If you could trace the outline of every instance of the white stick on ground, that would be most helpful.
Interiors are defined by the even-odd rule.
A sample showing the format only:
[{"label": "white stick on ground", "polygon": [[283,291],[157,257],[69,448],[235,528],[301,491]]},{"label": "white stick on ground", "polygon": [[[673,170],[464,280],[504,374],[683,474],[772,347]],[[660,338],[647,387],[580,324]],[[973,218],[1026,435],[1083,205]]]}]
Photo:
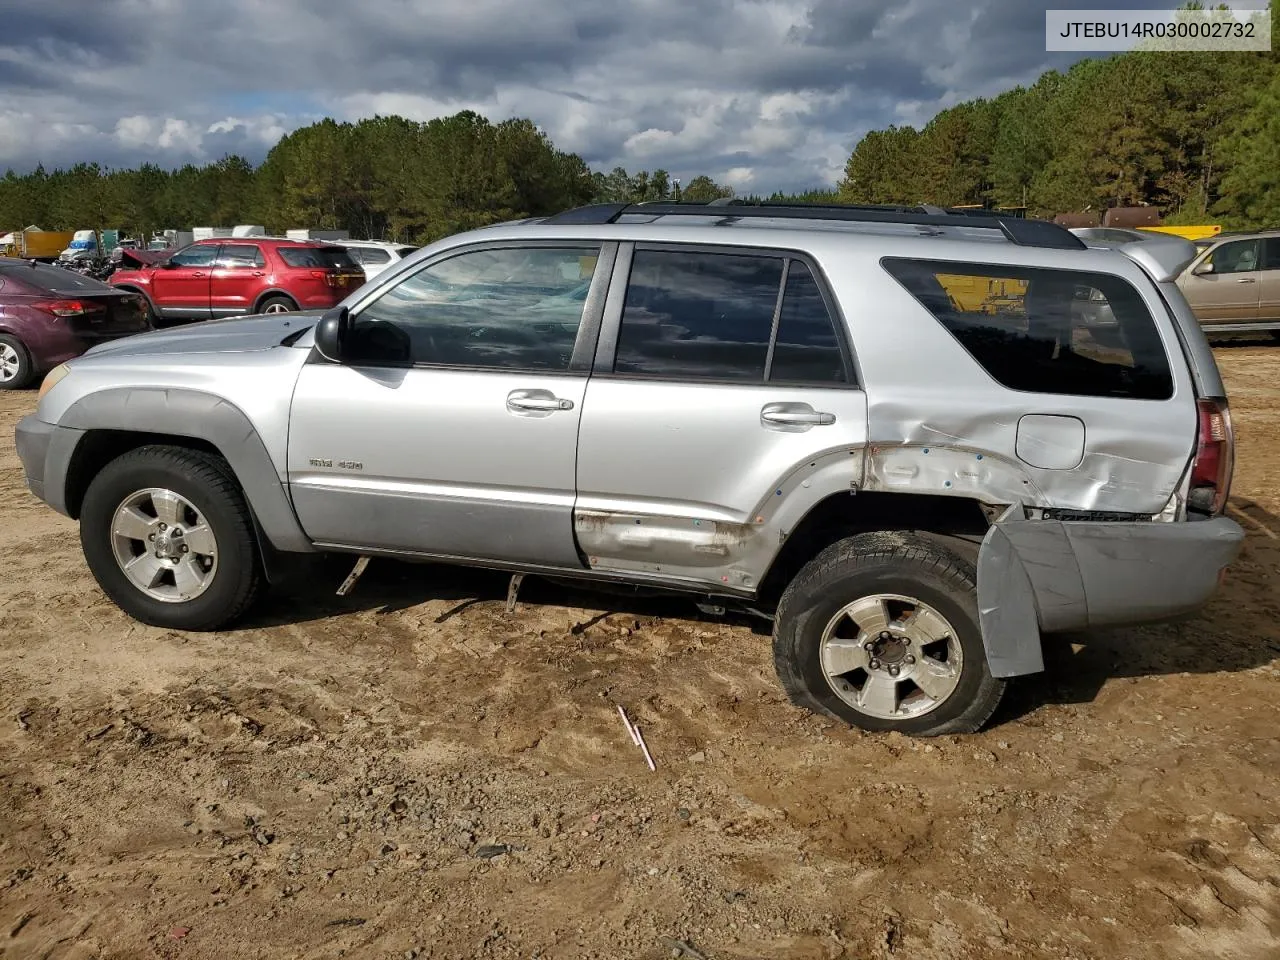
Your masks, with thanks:
[{"label": "white stick on ground", "polygon": [[638,724],[634,729],[638,744],[642,750],[649,768],[652,772],[656,770],[654,762],[648,750]]},{"label": "white stick on ground", "polygon": [[623,707],[618,705],[618,711],[634,745],[640,746],[640,741],[635,728],[629,720]]}]

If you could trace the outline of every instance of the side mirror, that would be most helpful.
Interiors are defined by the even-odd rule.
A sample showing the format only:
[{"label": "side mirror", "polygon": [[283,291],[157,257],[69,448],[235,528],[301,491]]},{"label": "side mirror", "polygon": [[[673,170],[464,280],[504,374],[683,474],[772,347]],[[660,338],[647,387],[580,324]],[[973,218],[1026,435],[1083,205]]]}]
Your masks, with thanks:
[{"label": "side mirror", "polygon": [[343,305],[331,309],[323,314],[315,328],[314,340],[317,351],[326,359],[336,363],[342,363],[343,348],[350,326],[350,318],[349,309]]},{"label": "side mirror", "polygon": [[1214,272],[1214,264],[1210,261],[1206,261],[1197,266],[1192,272],[1196,275],[1208,274]]},{"label": "side mirror", "polygon": [[156,265],[161,269],[169,270],[170,269],[175,269],[177,265],[167,258]]}]

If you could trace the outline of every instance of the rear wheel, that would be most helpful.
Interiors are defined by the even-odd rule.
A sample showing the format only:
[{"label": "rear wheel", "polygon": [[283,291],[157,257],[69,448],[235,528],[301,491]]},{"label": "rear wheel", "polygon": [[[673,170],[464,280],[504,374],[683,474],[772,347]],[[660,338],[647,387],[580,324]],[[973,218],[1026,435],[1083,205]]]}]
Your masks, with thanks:
[{"label": "rear wheel", "polygon": [[30,354],[20,340],[8,334],[0,336],[0,390],[13,390],[27,388],[35,378],[34,367]]},{"label": "rear wheel", "polygon": [[290,298],[283,296],[274,296],[269,297],[260,304],[258,312],[262,314],[275,314],[296,311],[298,308],[295,302]]},{"label": "rear wheel", "polygon": [[102,589],[129,615],[151,625],[194,631],[212,631],[238,618],[250,605],[261,588],[260,563],[247,505],[225,461],[211,454],[177,447],[147,446],[128,452],[107,465],[92,481],[83,500],[80,522],[82,548],[90,568]]},{"label": "rear wheel", "polygon": [[980,631],[976,599],[976,576],[970,563],[933,541],[913,534],[884,532],[858,535],[833,544],[803,568],[784,593],[775,618],[774,657],[778,677],[793,702],[868,730],[926,736],[977,731],[990,717],[1001,699],[1005,682],[990,675]]}]

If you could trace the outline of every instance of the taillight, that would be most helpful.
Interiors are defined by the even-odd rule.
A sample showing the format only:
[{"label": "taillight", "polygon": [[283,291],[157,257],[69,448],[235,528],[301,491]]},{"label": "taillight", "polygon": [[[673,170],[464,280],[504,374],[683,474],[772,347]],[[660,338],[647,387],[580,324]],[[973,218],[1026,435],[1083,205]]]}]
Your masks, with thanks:
[{"label": "taillight", "polygon": [[68,299],[37,301],[31,305],[36,309],[62,318],[82,315],[87,313],[101,311],[105,309],[104,305]]},{"label": "taillight", "polygon": [[1191,480],[1188,501],[1189,508],[1212,515],[1221,514],[1225,508],[1234,466],[1234,437],[1227,400],[1201,399],[1197,401],[1198,413],[1197,451],[1191,467]]}]

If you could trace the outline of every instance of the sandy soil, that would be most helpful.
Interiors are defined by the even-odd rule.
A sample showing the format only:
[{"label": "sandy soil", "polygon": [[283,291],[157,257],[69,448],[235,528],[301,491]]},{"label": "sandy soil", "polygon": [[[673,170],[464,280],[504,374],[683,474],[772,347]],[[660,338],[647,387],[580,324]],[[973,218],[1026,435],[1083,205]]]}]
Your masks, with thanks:
[{"label": "sandy soil", "polygon": [[[1241,444],[1233,510],[1251,536],[1222,593],[1195,622],[1091,636],[1053,646],[1047,674],[1017,682],[987,733],[925,742],[856,733],[788,706],[774,684],[767,639],[745,624],[699,620],[685,602],[614,600],[529,581],[515,616],[505,614],[502,576],[375,561],[350,598],[334,597],[345,562],[266,602],[243,629],[219,635],[184,635],[135,625],[101,595],[82,562],[75,527],[27,494],[10,439],[0,443],[0,950],[2,958],[662,957],[721,958],[1256,958],[1280,956],[1280,539],[1280,348],[1249,344],[1220,348]],[[637,717],[658,766],[653,774],[624,734],[615,702]],[[0,436],[35,402],[28,393],[0,396]]]}]

